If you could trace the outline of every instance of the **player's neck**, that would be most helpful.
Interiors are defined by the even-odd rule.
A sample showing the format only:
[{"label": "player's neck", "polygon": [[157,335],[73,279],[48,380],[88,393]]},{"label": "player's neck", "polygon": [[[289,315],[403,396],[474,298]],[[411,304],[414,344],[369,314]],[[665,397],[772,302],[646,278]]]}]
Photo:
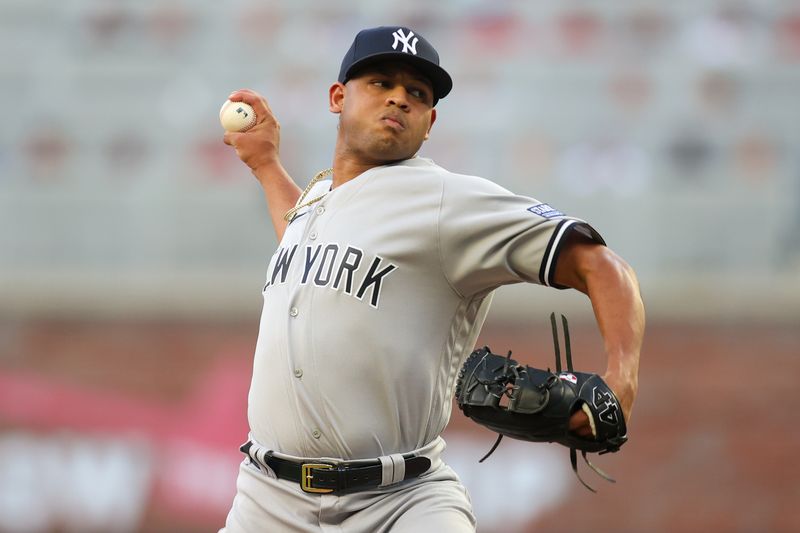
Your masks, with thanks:
[{"label": "player's neck", "polygon": [[380,161],[368,160],[358,157],[351,153],[340,153],[338,150],[334,157],[333,166],[333,181],[332,188],[335,188],[355,178],[370,169],[394,162],[395,161]]}]

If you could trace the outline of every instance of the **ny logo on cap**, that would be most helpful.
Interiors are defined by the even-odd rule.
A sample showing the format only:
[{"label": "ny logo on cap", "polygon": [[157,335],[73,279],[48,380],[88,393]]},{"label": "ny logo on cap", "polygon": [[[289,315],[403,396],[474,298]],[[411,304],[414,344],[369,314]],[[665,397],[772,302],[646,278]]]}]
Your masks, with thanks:
[{"label": "ny logo on cap", "polygon": [[[415,37],[413,31],[409,30],[408,36],[404,34],[402,27],[393,33],[394,41],[392,47],[396,51],[399,43],[403,44],[402,52],[407,53],[409,52],[417,56],[416,46],[419,39]],[[411,40],[413,36],[413,42]]]}]

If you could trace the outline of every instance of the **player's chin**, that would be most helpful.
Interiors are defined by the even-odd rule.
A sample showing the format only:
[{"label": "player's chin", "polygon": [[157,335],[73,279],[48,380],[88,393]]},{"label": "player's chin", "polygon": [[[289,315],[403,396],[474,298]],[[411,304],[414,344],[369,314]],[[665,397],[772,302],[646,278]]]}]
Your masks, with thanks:
[{"label": "player's chin", "polygon": [[371,151],[374,158],[383,161],[398,161],[408,159],[414,156],[420,148],[421,144],[416,145],[406,142],[402,142],[398,139],[394,138],[387,138],[374,143]]}]

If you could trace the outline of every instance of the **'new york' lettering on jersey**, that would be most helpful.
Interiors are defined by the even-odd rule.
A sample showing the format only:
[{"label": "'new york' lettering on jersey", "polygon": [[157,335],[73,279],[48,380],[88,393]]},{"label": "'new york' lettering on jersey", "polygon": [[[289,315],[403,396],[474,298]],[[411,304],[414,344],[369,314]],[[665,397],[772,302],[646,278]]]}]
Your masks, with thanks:
[{"label": "'new york' lettering on jersey", "polygon": [[384,280],[399,267],[380,256],[376,256],[370,261],[364,261],[364,251],[352,246],[344,246],[337,243],[305,245],[298,255],[299,245],[296,244],[288,248],[280,247],[276,253],[277,257],[267,274],[267,282],[262,290],[265,291],[271,286],[285,283],[289,271],[294,260],[302,261],[303,269],[300,284],[321,287],[329,287],[335,290],[339,290],[362,301],[369,292],[368,303],[374,308],[378,308]]}]

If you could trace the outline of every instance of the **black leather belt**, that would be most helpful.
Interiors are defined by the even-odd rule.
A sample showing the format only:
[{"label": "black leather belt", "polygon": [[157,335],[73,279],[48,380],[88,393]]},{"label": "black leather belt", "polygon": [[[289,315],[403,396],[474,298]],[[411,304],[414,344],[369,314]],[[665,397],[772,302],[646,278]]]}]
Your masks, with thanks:
[{"label": "black leather belt", "polygon": [[[344,462],[337,464],[316,462],[312,463],[303,463],[279,458],[267,452],[264,461],[249,452],[253,443],[249,441],[239,448],[243,453],[247,454],[256,465],[260,467],[264,462],[279,478],[299,483],[304,492],[313,493],[329,493],[378,487],[383,482],[383,467],[379,460],[365,465],[362,461],[356,464]],[[432,462],[427,457],[421,456],[404,456],[405,466],[405,473],[404,480],[416,478],[429,470]]]}]

